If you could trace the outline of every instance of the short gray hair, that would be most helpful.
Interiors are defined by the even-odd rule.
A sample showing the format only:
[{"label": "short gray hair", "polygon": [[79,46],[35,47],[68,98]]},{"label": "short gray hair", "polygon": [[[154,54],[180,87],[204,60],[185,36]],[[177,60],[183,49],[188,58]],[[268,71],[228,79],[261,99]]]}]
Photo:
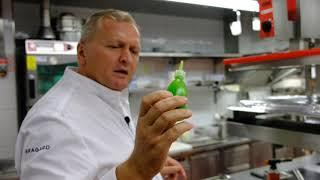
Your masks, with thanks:
[{"label": "short gray hair", "polygon": [[82,28],[81,37],[80,41],[85,41],[90,39],[92,35],[94,35],[95,32],[97,28],[98,23],[102,20],[106,18],[109,19],[119,22],[127,22],[133,24],[138,30],[138,25],[137,25],[135,20],[134,19],[128,12],[114,9],[107,9],[98,12],[92,15],[91,15]]}]

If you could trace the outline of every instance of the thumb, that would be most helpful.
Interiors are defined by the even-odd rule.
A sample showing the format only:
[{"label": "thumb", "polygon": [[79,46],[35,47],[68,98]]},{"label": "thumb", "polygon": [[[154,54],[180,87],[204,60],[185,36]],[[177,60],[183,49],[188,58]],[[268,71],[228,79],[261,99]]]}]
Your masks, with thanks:
[{"label": "thumb", "polygon": [[168,166],[164,167],[161,171],[161,174],[164,175],[174,174],[179,172],[180,171],[180,167],[174,166]]}]

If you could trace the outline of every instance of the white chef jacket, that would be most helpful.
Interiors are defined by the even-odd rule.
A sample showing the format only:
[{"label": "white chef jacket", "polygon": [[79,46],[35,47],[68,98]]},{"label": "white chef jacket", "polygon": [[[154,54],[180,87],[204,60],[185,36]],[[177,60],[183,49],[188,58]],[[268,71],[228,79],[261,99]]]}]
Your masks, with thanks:
[{"label": "white chef jacket", "polygon": [[[111,90],[88,78],[77,73],[71,68],[67,68],[63,77],[50,91],[39,100],[29,112],[23,122],[17,139],[15,160],[16,168],[21,180],[116,180],[116,176],[115,172],[116,166],[125,161],[130,155],[134,147],[135,129],[135,122],[131,121],[128,125],[124,119],[127,115],[131,120],[128,98],[128,90],[121,92]],[[160,173],[152,179],[162,180]]]}]

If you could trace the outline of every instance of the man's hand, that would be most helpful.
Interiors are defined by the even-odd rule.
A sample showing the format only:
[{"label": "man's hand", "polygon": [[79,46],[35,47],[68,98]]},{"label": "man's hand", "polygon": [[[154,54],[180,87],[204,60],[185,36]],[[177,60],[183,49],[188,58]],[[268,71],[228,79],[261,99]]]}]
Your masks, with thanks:
[{"label": "man's hand", "polygon": [[163,168],[160,172],[164,179],[167,180],[177,180],[180,176],[180,180],[182,177],[182,179],[187,180],[187,178],[186,173],[184,169],[180,163],[174,159],[168,156]]},{"label": "man's hand", "polygon": [[186,104],[187,102],[187,98],[179,96],[173,96],[169,91],[156,91],[144,97],[141,104],[139,118],[137,125],[135,144],[134,150],[128,160],[118,166],[116,172],[118,180],[127,179],[152,179],[164,166],[171,144],[181,135],[193,127],[190,123],[184,122],[176,124],[176,122],[189,118],[192,114],[190,110],[186,109],[177,109],[177,108]]}]

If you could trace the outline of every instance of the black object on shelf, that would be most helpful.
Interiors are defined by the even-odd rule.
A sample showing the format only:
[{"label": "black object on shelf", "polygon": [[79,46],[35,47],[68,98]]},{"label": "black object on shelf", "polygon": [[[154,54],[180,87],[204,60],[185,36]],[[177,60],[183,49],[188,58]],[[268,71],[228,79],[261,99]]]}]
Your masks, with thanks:
[{"label": "black object on shelf", "polygon": [[298,122],[290,120],[286,120],[286,119],[280,117],[276,117],[271,119],[259,119],[255,118],[257,114],[258,115],[261,115],[261,113],[244,112],[240,111],[233,111],[234,115],[234,118],[229,118],[227,119],[228,121],[241,123],[249,125],[254,125],[259,126],[268,127],[286,130],[316,134],[320,134],[320,124],[309,123],[303,122]]}]

